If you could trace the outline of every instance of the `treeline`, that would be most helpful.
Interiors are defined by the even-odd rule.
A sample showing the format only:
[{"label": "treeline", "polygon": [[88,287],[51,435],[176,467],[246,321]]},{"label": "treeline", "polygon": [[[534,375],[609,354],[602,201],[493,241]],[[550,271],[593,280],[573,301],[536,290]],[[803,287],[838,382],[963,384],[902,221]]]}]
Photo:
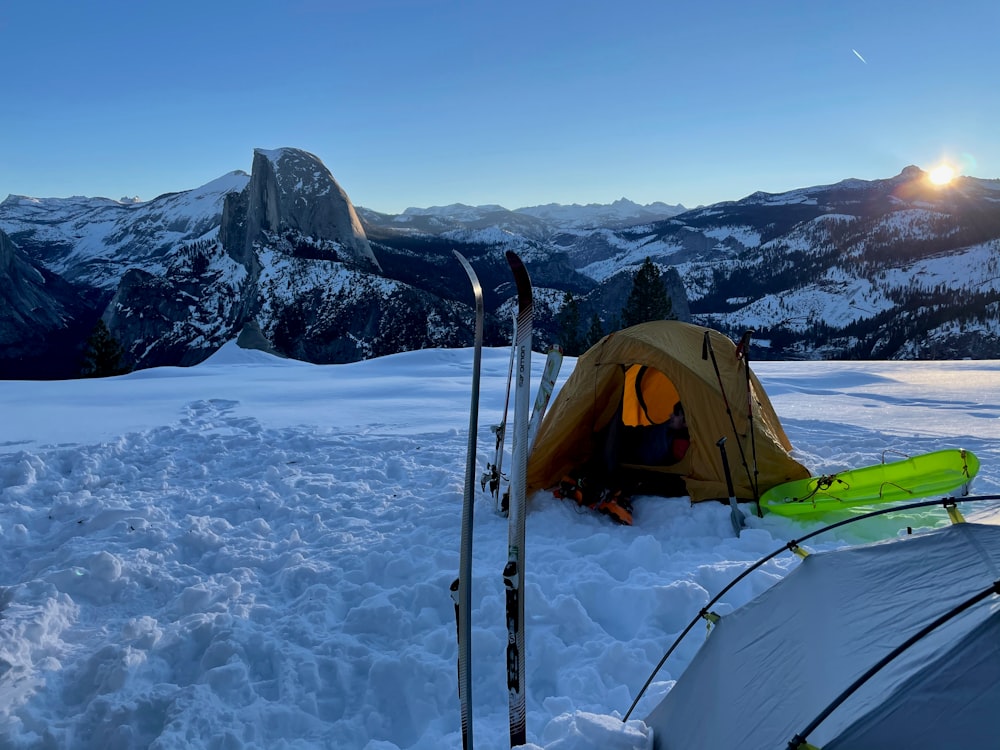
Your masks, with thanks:
[{"label": "treeline", "polygon": [[[664,287],[662,273],[650,257],[646,258],[634,276],[631,289],[619,314],[608,319],[608,330],[615,330],[654,320],[676,319],[672,302]],[[594,312],[585,327],[581,317],[579,302],[573,294],[567,291],[564,295],[562,307],[556,317],[557,339],[567,356],[578,356],[598,342],[606,332],[599,313]]]},{"label": "treeline", "polygon": [[216,240],[202,240],[186,243],[180,247],[176,254],[179,261],[179,270],[185,271],[195,277],[200,277],[208,272],[213,258],[222,251],[220,243]]}]

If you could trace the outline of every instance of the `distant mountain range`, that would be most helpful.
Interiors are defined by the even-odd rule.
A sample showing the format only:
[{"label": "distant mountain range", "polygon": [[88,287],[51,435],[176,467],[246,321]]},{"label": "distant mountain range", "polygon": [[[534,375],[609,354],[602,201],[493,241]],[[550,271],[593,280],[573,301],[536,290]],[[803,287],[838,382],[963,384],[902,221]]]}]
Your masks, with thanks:
[{"label": "distant mountain range", "polygon": [[619,229],[666,219],[689,210],[681,205],[668,205],[658,201],[644,206],[622,198],[609,205],[600,204],[572,205],[551,204],[510,210],[498,205],[471,206],[463,204],[425,208],[408,208],[400,215],[386,215],[360,208],[359,212],[372,224],[390,224],[396,228],[438,233],[449,227],[479,228],[493,226],[530,235],[546,236],[554,230],[583,230],[597,228]]},{"label": "distant mountain range", "polygon": [[623,198],[610,205],[519,207],[451,205],[388,215],[355,206],[319,158],[300,149],[255,150],[251,172],[234,171],[201,187],[143,201],[96,198],[42,199],[11,195],[0,204],[0,377],[75,377],[90,333],[102,318],[134,367],[195,364],[240,333],[283,355],[315,362],[346,362],[416,348],[470,344],[471,294],[453,249],[468,257],[484,282],[488,312],[487,343],[498,345],[509,339],[512,289],[502,251],[513,248],[527,261],[540,301],[535,341],[540,348],[563,336],[556,318],[568,297],[578,308],[581,328],[597,321],[605,331],[615,330],[636,269],[649,256],[658,266],[677,315],[738,335],[753,328],[758,356],[774,358],[1000,358],[1000,181],[961,177],[945,187],[934,186],[916,166],[881,181],[850,180],[777,194],[756,193],[743,199],[689,210],[660,203],[641,206]]}]

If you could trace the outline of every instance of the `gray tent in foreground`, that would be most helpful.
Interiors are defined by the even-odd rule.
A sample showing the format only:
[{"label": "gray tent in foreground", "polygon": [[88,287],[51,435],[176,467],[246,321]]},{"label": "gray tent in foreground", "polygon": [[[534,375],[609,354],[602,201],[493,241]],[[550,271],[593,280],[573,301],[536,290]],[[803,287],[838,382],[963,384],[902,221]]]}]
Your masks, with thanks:
[{"label": "gray tent in foreground", "polygon": [[945,622],[885,666],[804,737],[810,745],[827,750],[938,750],[955,747],[1000,747],[1000,598],[995,591],[1000,576],[1000,525],[961,523],[938,530],[878,543],[810,555],[784,579],[720,621],[673,688],[647,718],[657,750],[781,750],[813,723],[852,683],[908,639],[944,615],[992,587],[994,592]]}]

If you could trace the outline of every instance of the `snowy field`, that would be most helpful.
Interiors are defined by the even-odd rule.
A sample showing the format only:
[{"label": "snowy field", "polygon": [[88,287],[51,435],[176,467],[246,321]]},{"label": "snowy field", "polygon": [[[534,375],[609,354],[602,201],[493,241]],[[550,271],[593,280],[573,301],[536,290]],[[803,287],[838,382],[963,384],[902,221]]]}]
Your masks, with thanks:
[{"label": "snowy field", "polygon": [[[0,748],[216,748],[354,748],[371,750],[460,748],[454,610],[447,588],[457,572],[472,350],[429,350],[347,365],[319,366],[279,360],[229,345],[199,367],[153,369],[114,379],[64,382],[3,382],[0,404]],[[664,650],[704,604],[747,564],[818,526],[771,516],[749,518],[750,528],[734,538],[727,505],[638,498],[630,529],[541,493],[533,496],[527,521],[526,586],[529,741],[547,750],[621,750],[650,746],[643,722],[619,722]],[[816,474],[878,462],[886,450],[910,454],[946,447],[971,448],[983,462],[975,493],[1000,493],[1000,362],[760,362],[755,366],[802,461]],[[479,494],[476,509],[473,596],[473,692],[476,747],[486,750],[508,746],[503,584],[507,529],[489,497]],[[807,545],[819,550],[948,523],[942,509],[850,525]],[[499,421],[509,351],[484,351],[478,474],[493,446],[489,425]],[[680,674],[706,636],[697,626],[659,674],[634,716],[641,720]],[[724,615],[766,588],[797,564],[787,553],[747,578],[714,609]]]}]

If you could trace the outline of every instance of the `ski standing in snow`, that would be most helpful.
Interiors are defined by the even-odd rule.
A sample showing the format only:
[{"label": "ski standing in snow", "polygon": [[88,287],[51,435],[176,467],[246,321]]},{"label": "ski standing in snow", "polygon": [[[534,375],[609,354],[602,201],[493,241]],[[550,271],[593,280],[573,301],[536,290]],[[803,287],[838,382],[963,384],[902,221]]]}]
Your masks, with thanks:
[{"label": "ski standing in snow", "polygon": [[562,348],[557,345],[553,345],[548,352],[542,376],[536,396],[528,429],[528,450],[533,446],[536,434],[547,409],[561,366],[563,358]]},{"label": "ski standing in snow", "polygon": [[526,709],[524,607],[524,558],[528,437],[528,409],[530,382],[533,315],[531,282],[527,270],[519,257],[511,251],[507,251],[506,257],[515,278],[518,297],[518,312],[515,342],[516,351],[514,412],[512,446],[511,493],[508,522],[508,559],[503,571],[506,596],[506,620],[508,632],[507,659],[507,681],[509,697],[509,715],[510,743],[512,748],[526,743]]},{"label": "ski standing in snow", "polygon": [[452,583],[451,590],[456,610],[458,649],[458,692],[460,701],[463,748],[469,750],[473,749],[473,733],[471,680],[471,596],[473,521],[478,422],[478,414],[484,317],[484,308],[482,287],[475,272],[464,256],[453,251],[470,280],[475,300],[474,352],[469,427],[461,531],[459,577]]},{"label": "ski standing in snow", "polygon": [[[528,426],[527,451],[531,450],[540,424],[547,409],[562,362],[563,355],[561,347],[554,345],[548,353],[542,376],[536,396]],[[501,514],[506,517],[509,511],[510,493],[509,483],[501,496],[498,509]],[[499,467],[501,458],[499,456],[494,466]],[[509,399],[510,377],[508,379],[508,401]],[[498,446],[502,452],[502,441]],[[504,423],[507,421],[504,414]]]}]

